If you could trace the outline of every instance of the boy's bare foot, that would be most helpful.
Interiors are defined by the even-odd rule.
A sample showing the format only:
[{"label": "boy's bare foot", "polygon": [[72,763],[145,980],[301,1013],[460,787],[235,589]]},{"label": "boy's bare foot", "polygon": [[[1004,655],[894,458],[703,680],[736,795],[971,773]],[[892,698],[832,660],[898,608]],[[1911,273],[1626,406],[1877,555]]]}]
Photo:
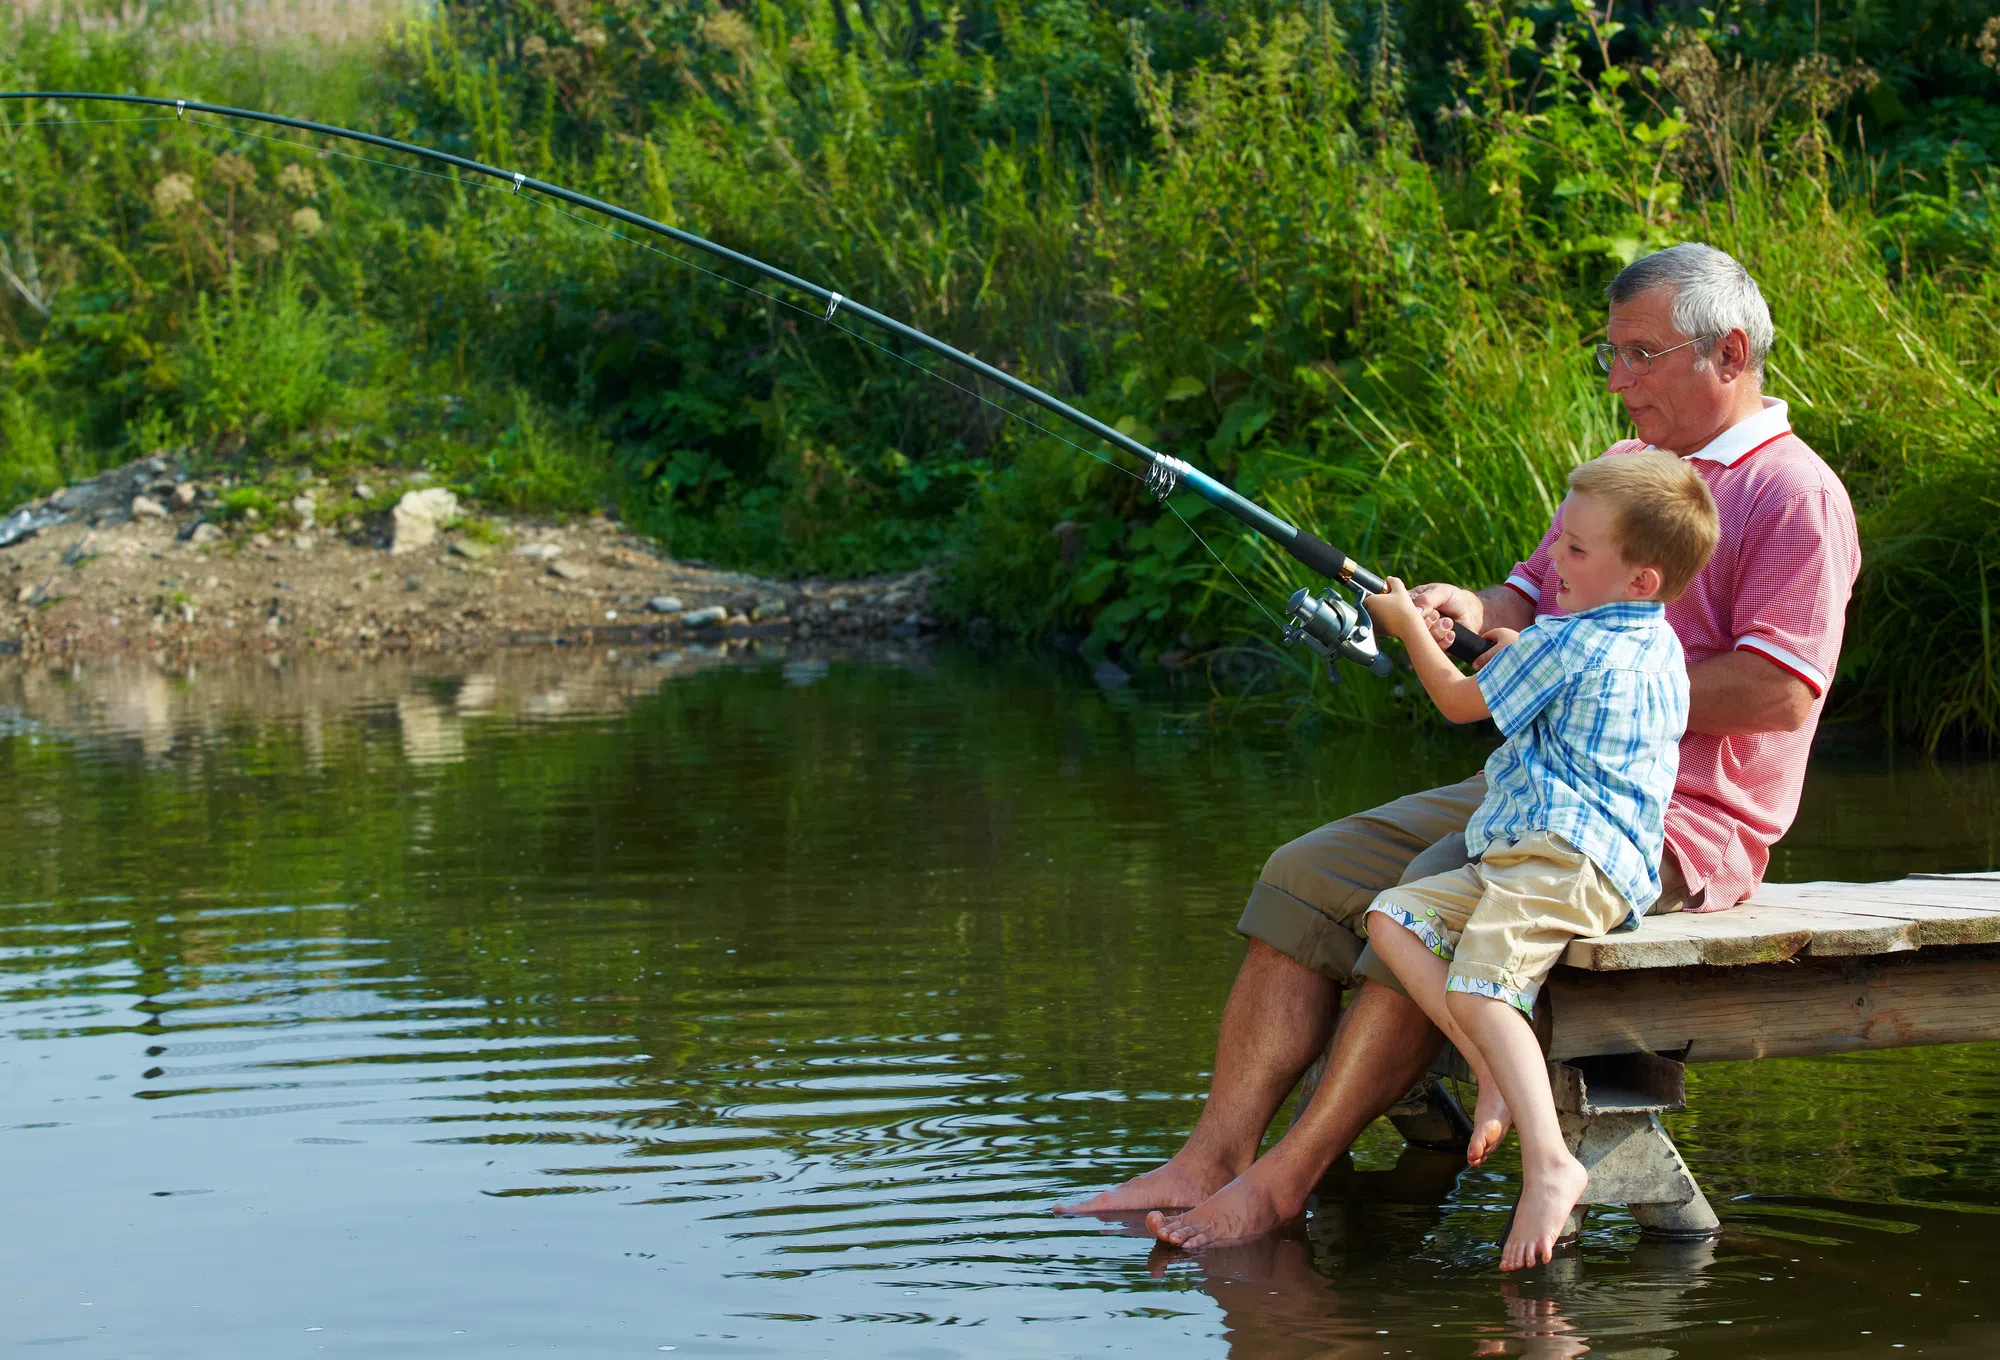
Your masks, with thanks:
[{"label": "boy's bare foot", "polygon": [[1480,1084],[1477,1102],[1472,1118],[1472,1129],[1466,1153],[1467,1165],[1480,1165],[1497,1149],[1511,1127],[1512,1117],[1496,1082],[1489,1080]]},{"label": "boy's bare foot", "polygon": [[1237,1242],[1270,1233],[1299,1216],[1304,1204],[1283,1203],[1266,1182],[1269,1178],[1261,1162],[1195,1207],[1176,1216],[1155,1212],[1148,1214],[1145,1224],[1161,1242],[1190,1251]]},{"label": "boy's bare foot", "polygon": [[1524,1189],[1515,1211],[1512,1229],[1504,1246],[1500,1269],[1510,1271],[1548,1262],[1570,1214],[1588,1185],[1588,1173],[1579,1161],[1565,1152],[1561,1160],[1538,1172],[1524,1175]]},{"label": "boy's bare foot", "polygon": [[1157,1209],[1185,1209],[1202,1204],[1233,1179],[1235,1173],[1225,1166],[1190,1156],[1186,1148],[1169,1162],[1084,1201],[1055,1207],[1058,1214],[1086,1215],[1131,1213]]}]

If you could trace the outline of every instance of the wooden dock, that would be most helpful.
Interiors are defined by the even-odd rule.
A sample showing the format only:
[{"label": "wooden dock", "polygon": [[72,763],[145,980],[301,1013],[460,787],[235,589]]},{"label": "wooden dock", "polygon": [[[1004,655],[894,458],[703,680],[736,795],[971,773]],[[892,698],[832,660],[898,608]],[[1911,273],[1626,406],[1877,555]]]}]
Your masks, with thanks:
[{"label": "wooden dock", "polygon": [[[1647,1234],[1677,1239],[1713,1236],[1721,1225],[1657,1116],[1685,1106],[1684,1064],[2000,1040],[2000,873],[1913,876],[1892,882],[1767,885],[1731,911],[1646,918],[1635,931],[1573,941],[1539,997],[1534,1022],[1551,1062],[1551,1080],[1572,1150],[1592,1172],[1583,1204],[1625,1204]],[[1389,1114],[1407,1139],[1429,1146],[1461,1146],[1470,1124],[1434,1076]],[[1463,1076],[1463,1063],[1448,1049],[1435,1073]],[[1318,1063],[1305,1079],[1316,1085]]]}]

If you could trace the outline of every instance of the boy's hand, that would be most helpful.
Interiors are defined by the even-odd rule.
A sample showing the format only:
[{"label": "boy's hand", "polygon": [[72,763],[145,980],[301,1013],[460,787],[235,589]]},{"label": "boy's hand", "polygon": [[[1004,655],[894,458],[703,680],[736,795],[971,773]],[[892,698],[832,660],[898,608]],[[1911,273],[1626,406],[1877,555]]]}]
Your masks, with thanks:
[{"label": "boy's hand", "polygon": [[1379,630],[1404,641],[1414,632],[1422,631],[1425,625],[1422,611],[1416,606],[1403,582],[1398,577],[1386,577],[1386,591],[1366,595],[1362,601]]},{"label": "boy's hand", "polygon": [[1520,634],[1517,630],[1501,627],[1497,627],[1482,634],[1484,638],[1494,645],[1471,662],[1474,673],[1478,671],[1494,658],[1502,648],[1518,640]]}]

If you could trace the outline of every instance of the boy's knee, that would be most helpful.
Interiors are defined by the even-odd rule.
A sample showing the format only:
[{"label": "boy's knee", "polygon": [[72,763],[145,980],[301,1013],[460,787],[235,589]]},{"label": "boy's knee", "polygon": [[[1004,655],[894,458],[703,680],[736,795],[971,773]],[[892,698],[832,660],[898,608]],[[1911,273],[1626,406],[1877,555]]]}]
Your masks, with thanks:
[{"label": "boy's knee", "polygon": [[1462,1026],[1481,1015],[1486,1007],[1493,1005],[1503,1005],[1507,1003],[1480,994],[1451,989],[1446,990],[1446,1006],[1449,1013]]}]

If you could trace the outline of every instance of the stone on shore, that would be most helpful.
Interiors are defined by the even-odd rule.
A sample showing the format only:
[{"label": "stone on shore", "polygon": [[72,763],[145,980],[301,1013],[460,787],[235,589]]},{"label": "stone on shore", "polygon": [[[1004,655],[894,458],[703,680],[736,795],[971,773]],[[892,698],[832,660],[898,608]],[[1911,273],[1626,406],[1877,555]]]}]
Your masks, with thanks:
[{"label": "stone on shore", "polygon": [[649,598],[647,608],[652,612],[660,614],[673,614],[682,612],[686,606],[679,597],[671,595],[660,595]]},{"label": "stone on shore", "polygon": [[459,515],[459,504],[455,495],[445,488],[428,488],[405,493],[394,508],[393,517],[394,530],[390,550],[391,554],[405,554],[428,546],[436,541],[440,524]]},{"label": "stone on shore", "polygon": [[712,606],[691,611],[682,615],[680,621],[684,627],[693,628],[713,627],[723,624],[728,618],[727,610],[720,606]]},{"label": "stone on shore", "polygon": [[571,562],[559,558],[549,562],[547,569],[550,574],[564,580],[573,582],[585,579],[589,574],[586,569]]},{"label": "stone on shore", "polygon": [[165,506],[151,497],[143,494],[134,496],[131,502],[131,514],[133,518],[164,518],[168,515]]}]

